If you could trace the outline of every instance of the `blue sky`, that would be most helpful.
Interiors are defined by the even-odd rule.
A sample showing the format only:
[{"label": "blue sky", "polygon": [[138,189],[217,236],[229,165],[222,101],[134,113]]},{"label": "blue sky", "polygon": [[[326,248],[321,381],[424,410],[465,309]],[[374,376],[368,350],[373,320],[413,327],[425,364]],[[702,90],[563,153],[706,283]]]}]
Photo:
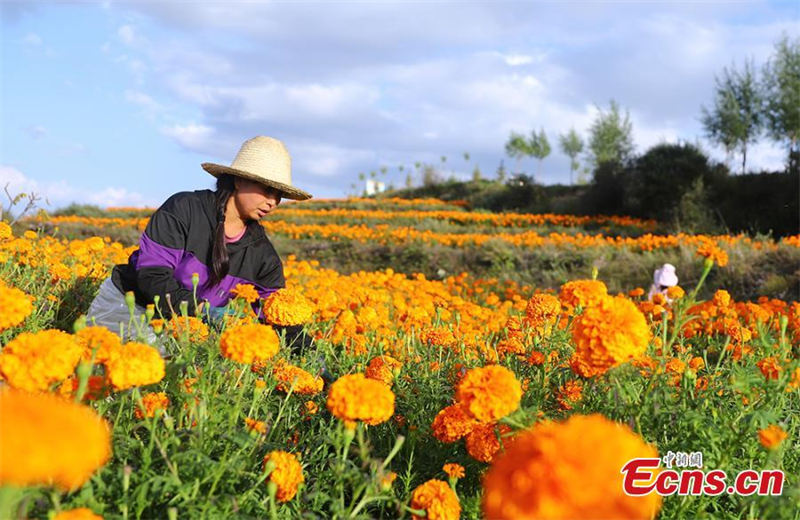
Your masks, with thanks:
[{"label": "blue sky", "polygon": [[[37,191],[48,198],[50,210],[73,201],[107,205],[158,205],[175,191],[209,188],[213,179],[198,166],[205,161],[229,164],[244,139],[261,134],[282,138],[292,154],[294,183],[318,197],[344,197],[360,173],[388,167],[386,180],[400,186],[416,161],[439,164],[446,155],[445,174],[467,179],[476,164],[490,178],[503,158],[509,132],[545,128],[554,150],[538,171],[532,160],[521,166],[546,184],[569,181],[568,159],[557,149],[557,135],[573,127],[585,137],[598,106],[605,108],[612,97],[630,111],[637,152],[661,141],[699,142],[710,155],[724,161],[724,154],[705,141],[699,120],[701,104],[710,105],[714,78],[723,68],[752,58],[758,66],[768,59],[780,34],[800,35],[800,2],[715,1],[681,2],[370,1],[186,2],[11,2],[2,0],[2,54],[0,62],[0,186],[10,182],[11,191]],[[764,139],[749,152],[749,164],[756,168],[782,168],[785,151]]]}]

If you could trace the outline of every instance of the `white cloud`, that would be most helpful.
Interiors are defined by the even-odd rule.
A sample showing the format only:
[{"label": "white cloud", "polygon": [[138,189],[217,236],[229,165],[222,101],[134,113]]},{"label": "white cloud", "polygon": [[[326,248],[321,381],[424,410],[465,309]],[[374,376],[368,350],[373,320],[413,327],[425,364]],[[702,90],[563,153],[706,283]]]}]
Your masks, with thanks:
[{"label": "white cloud", "polygon": [[62,180],[55,182],[40,182],[25,175],[17,169],[9,165],[0,165],[0,188],[8,187],[9,194],[16,195],[22,193],[34,193],[42,198],[37,205],[45,209],[52,210],[68,205],[73,202],[92,204],[103,207],[116,206],[153,206],[154,201],[149,200],[138,193],[119,187],[79,187]]},{"label": "white cloud", "polygon": [[368,161],[377,161],[376,151],[333,146],[325,144],[305,143],[301,143],[290,146],[290,153],[293,158],[293,171],[297,172],[294,178],[304,178],[307,173],[330,178],[345,172],[356,172],[359,164]]},{"label": "white cloud", "polygon": [[[160,130],[186,149],[229,159],[243,140],[257,134],[275,135],[288,142],[299,173],[328,179],[373,169],[383,162],[437,161],[442,154],[457,157],[468,150],[484,172],[492,172],[504,155],[503,146],[509,132],[545,128],[554,150],[544,162],[541,181],[566,181],[570,167],[556,146],[558,135],[573,127],[586,138],[597,104],[605,108],[612,97],[631,110],[635,143],[639,152],[662,141],[692,140],[700,131],[697,119],[701,104],[709,102],[714,74],[730,63],[752,56],[758,64],[769,54],[777,34],[792,27],[778,8],[710,3],[585,5],[577,12],[556,3],[512,4],[501,10],[484,3],[467,3],[454,10],[450,3],[319,3],[312,14],[303,3],[243,3],[232,13],[219,3],[199,3],[188,9],[176,2],[126,3],[140,18],[127,16],[116,32],[119,40],[127,46],[124,62],[139,85],[147,72],[153,91],[140,86],[126,93],[126,99],[143,107],[160,106]],[[775,149],[765,142],[762,152],[753,153],[753,164],[774,164]],[[149,32],[148,18],[159,25],[159,33]],[[467,175],[474,165],[453,166]],[[565,30],[565,14],[569,15],[569,31]],[[231,38],[209,37],[229,33]]]},{"label": "white cloud", "polygon": [[138,90],[126,90],[124,94],[126,101],[139,106],[143,108],[148,114],[152,114],[162,110],[162,106],[150,96]]},{"label": "white cloud", "polygon": [[516,66],[529,64],[533,62],[533,57],[524,55],[508,55],[504,56],[504,60],[507,65],[512,66]]},{"label": "white cloud", "polygon": [[124,25],[119,27],[117,31],[117,35],[121,42],[126,45],[131,46],[136,42],[137,38],[136,33],[132,25]]},{"label": "white cloud", "polygon": [[182,146],[194,150],[202,150],[208,146],[214,131],[212,127],[200,124],[190,123],[184,125],[178,124],[161,128],[162,133],[175,140]]},{"label": "white cloud", "polygon": [[44,43],[42,39],[37,33],[28,33],[22,40],[23,44],[31,46],[40,46]]}]

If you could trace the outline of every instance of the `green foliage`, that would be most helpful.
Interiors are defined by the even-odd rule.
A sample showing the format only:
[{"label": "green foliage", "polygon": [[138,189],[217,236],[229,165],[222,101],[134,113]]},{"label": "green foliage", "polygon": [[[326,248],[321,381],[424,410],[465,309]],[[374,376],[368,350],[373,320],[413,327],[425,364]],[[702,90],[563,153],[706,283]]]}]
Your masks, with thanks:
[{"label": "green foliage", "polygon": [[687,233],[701,233],[718,234],[723,232],[716,216],[711,208],[702,177],[697,177],[682,195],[673,216],[675,230]]},{"label": "green foliage", "polygon": [[595,168],[605,162],[616,162],[621,163],[627,160],[633,152],[632,124],[627,109],[623,118],[618,103],[612,99],[608,111],[604,111],[598,107],[598,113],[590,129],[590,135],[588,145],[588,160]]},{"label": "green foliage", "polygon": [[[724,166],[711,164],[706,156],[695,146],[689,143],[671,144],[664,143],[654,146],[632,162],[631,167],[626,170],[622,208],[625,214],[667,222],[674,222],[684,229],[695,229],[702,232],[709,232],[715,229],[713,214],[701,208],[710,204],[705,189],[715,185],[728,174]],[[693,195],[686,195],[691,191]]]},{"label": "green foliage", "polygon": [[424,187],[428,187],[436,185],[441,183],[442,181],[440,172],[432,165],[428,164],[424,164],[422,168],[422,183]]},{"label": "green foliage", "polygon": [[107,217],[108,213],[102,208],[96,205],[86,204],[70,203],[72,204],[51,213],[55,216],[74,216],[94,218],[103,217]]},{"label": "green foliage", "polygon": [[730,155],[736,148],[742,152],[742,174],[746,171],[747,146],[756,141],[763,127],[762,96],[758,86],[753,63],[746,61],[743,70],[739,71],[734,66],[730,70],[724,67],[722,76],[715,77],[714,107],[710,110],[702,107],[702,122],[708,137],[714,142],[722,145]]},{"label": "green foliage", "polygon": [[800,175],[796,172],[777,173],[763,172],[743,175],[730,176],[713,186],[713,196],[711,204],[722,218],[726,227],[731,230],[753,233],[770,233],[774,236],[783,236],[797,234],[800,230]]},{"label": "green foliage", "polygon": [[551,147],[545,132],[542,127],[538,133],[532,130],[528,143],[529,155],[538,159],[537,175],[541,175],[541,161],[551,153]]},{"label": "green foliage", "polygon": [[593,180],[588,190],[584,191],[581,198],[581,209],[587,214],[613,214],[620,215],[626,213],[623,205],[626,180],[626,166],[615,160],[602,161],[594,170]]},{"label": "green foliage", "polygon": [[475,182],[480,182],[482,179],[482,175],[480,169],[478,165],[476,165],[473,170],[472,173],[472,181]]},{"label": "green foliage", "polygon": [[500,165],[499,163],[496,173],[497,180],[501,182],[504,182],[507,175],[506,169],[505,168],[504,163],[501,159]]},{"label": "green foliage", "polygon": [[764,66],[762,75],[763,79],[766,123],[766,127],[771,138],[778,142],[787,143],[789,150],[789,171],[797,170],[798,155],[800,155],[800,90],[800,39],[796,38],[791,40],[785,34],[782,39],[776,44],[775,53]]},{"label": "green foliage", "polygon": [[505,145],[505,153],[510,157],[516,159],[517,169],[519,171],[519,162],[530,154],[530,145],[523,135],[512,131],[510,136]]},{"label": "green foliage", "polygon": [[562,152],[570,158],[570,184],[573,185],[573,173],[581,166],[577,159],[578,155],[583,151],[584,143],[573,127],[567,134],[563,134],[559,136],[559,143]]}]

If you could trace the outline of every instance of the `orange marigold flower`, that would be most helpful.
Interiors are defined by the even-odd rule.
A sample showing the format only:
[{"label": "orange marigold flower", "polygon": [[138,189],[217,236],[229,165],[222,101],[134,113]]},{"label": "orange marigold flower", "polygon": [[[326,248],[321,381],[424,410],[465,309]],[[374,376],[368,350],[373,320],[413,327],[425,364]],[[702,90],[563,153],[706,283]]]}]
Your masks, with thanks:
[{"label": "orange marigold flower", "polygon": [[445,327],[437,327],[432,329],[423,331],[421,337],[422,342],[432,346],[450,347],[456,343],[456,339],[452,331]]},{"label": "orange marigold flower", "polygon": [[245,420],[245,424],[248,430],[248,431],[255,432],[260,434],[264,434],[267,430],[266,423],[262,421],[260,421],[247,417]]},{"label": "orange marigold flower", "polygon": [[83,485],[95,471],[106,463],[111,453],[111,438],[109,425],[89,407],[69,401],[52,394],[36,394],[10,389],[2,389],[0,393],[0,417],[4,418],[0,423],[0,484],[18,486],[53,485],[64,491],[71,491]]},{"label": "orange marigold flower", "polygon": [[483,424],[476,427],[466,436],[466,446],[468,454],[476,460],[487,463],[491,463],[495,456],[501,450],[501,439],[512,430],[510,427],[504,424],[492,423],[494,424]]},{"label": "orange marigold flower", "polygon": [[448,406],[438,412],[432,424],[433,435],[437,439],[443,442],[450,443],[458,440],[471,432],[479,423],[469,412],[464,405],[460,403]]},{"label": "orange marigold flower", "polygon": [[271,358],[278,353],[280,346],[280,340],[277,334],[271,326],[259,324],[247,324],[227,329],[220,337],[219,343],[222,355],[227,358],[240,363],[250,364],[256,361],[263,361]]},{"label": "orange marigold flower", "polygon": [[192,316],[174,316],[170,319],[169,324],[173,337],[179,340],[185,337],[192,343],[196,343],[204,341],[208,338],[209,330],[206,324],[199,318]]},{"label": "orange marigold flower", "polygon": [[533,350],[527,360],[528,363],[533,366],[538,366],[544,364],[546,358],[544,354],[539,351]]},{"label": "orange marigold flower", "polygon": [[399,372],[403,365],[399,360],[387,355],[375,357],[369,362],[365,371],[366,377],[380,381],[388,385],[391,385],[395,377]]},{"label": "orange marigold flower", "polygon": [[756,363],[761,372],[767,380],[773,380],[778,379],[781,371],[781,367],[778,360],[775,356],[771,356],[761,360]]},{"label": "orange marigold flower", "polygon": [[394,414],[395,396],[391,389],[384,383],[371,379],[366,378],[362,373],[342,376],[330,386],[327,402],[327,408],[335,416],[344,421],[356,421],[360,420],[370,425],[376,425],[386,421]]},{"label": "orange marigold flower", "polygon": [[779,426],[774,424],[758,431],[758,435],[759,441],[766,449],[773,450],[779,447],[782,442],[787,438],[787,433]]},{"label": "orange marigold flower", "polygon": [[158,350],[146,344],[135,342],[128,342],[113,352],[106,365],[108,378],[116,390],[124,390],[136,386],[143,386],[156,383],[162,380],[165,374],[165,363]]},{"label": "orange marigold flower", "polygon": [[610,368],[640,356],[644,354],[651,336],[651,332],[644,316],[634,303],[622,296],[603,298],[594,305],[587,308],[573,323],[572,336],[575,347],[576,363],[572,365],[579,375],[586,377],[604,373]]},{"label": "orange marigold flower", "polygon": [[318,405],[313,401],[309,400],[304,403],[304,412],[308,415],[315,415],[318,411]]},{"label": "orange marigold flower", "polygon": [[596,280],[575,280],[568,282],[561,286],[559,294],[559,298],[562,303],[572,308],[581,307],[585,308],[590,306],[607,296],[607,287],[602,281]]},{"label": "orange marigold flower", "polygon": [[253,303],[258,300],[260,296],[257,291],[255,287],[251,284],[243,284],[239,283],[229,292],[235,297],[244,299],[248,303]]},{"label": "orange marigold flower", "polygon": [[505,367],[496,365],[470,369],[460,382],[456,390],[456,400],[464,405],[468,412],[480,422],[494,422],[519,408],[522,392],[521,385],[512,371]]},{"label": "orange marigold flower", "polygon": [[443,470],[449,477],[458,479],[460,478],[464,478],[465,474],[465,468],[459,464],[455,463],[448,463],[443,466]]},{"label": "orange marigold flower", "polygon": [[314,376],[308,372],[296,366],[283,362],[278,362],[273,369],[273,375],[278,382],[277,389],[284,392],[289,392],[290,387],[293,393],[305,395],[314,395],[322,391],[323,387],[323,379],[319,376]]},{"label": "orange marigold flower", "polygon": [[598,414],[588,416],[574,415],[564,422],[544,421],[506,441],[505,452],[497,457],[485,475],[483,482],[483,514],[488,518],[521,520],[539,518],[653,518],[661,506],[661,496],[655,493],[639,497],[628,496],[623,492],[621,468],[632,458],[659,458],[656,449],[646,443],[625,425],[614,422]]},{"label": "orange marigold flower", "polygon": [[689,364],[689,368],[694,371],[696,372],[700,370],[705,367],[705,363],[703,358],[701,357],[694,357],[690,360]]},{"label": "orange marigold flower", "polygon": [[105,327],[99,326],[88,326],[78,331],[75,335],[77,340],[85,349],[82,358],[87,361],[91,359],[94,351],[94,362],[98,364],[107,362],[113,351],[121,347],[122,344],[119,336],[115,334]]},{"label": "orange marigold flower", "polygon": [[0,309],[3,309],[0,313],[0,332],[20,324],[30,315],[33,310],[33,298],[24,292],[16,288],[7,286],[0,281]]},{"label": "orange marigold flower", "polygon": [[151,393],[147,393],[142,396],[142,404],[135,409],[134,414],[137,419],[150,418],[155,417],[159,411],[166,411],[170,403],[170,401],[165,392]]},{"label": "orange marigold flower", "polygon": [[75,508],[77,509],[64,510],[56,514],[53,518],[53,520],[103,520],[103,517],[94,513],[91,509],[85,508]]},{"label": "orange marigold flower", "polygon": [[722,308],[727,308],[731,303],[731,297],[728,291],[721,289],[716,291],[712,298],[712,303],[716,306]]},{"label": "orange marigold flower", "polygon": [[557,399],[562,409],[569,410],[573,409],[573,405],[580,401],[582,398],[583,382],[576,380],[570,380],[559,387],[557,394]]},{"label": "orange marigold flower", "polygon": [[10,386],[31,392],[47,390],[52,383],[63,380],[72,374],[80,358],[83,348],[74,340],[74,336],[58,330],[45,330],[33,333],[27,332],[21,333],[5,345],[0,354],[0,373]]},{"label": "orange marigold flower", "polygon": [[561,303],[558,298],[552,295],[541,293],[532,296],[529,300],[526,307],[526,319],[530,326],[537,328],[551,324],[556,320],[561,310]]},{"label": "orange marigold flower", "polygon": [[717,264],[718,266],[723,267],[727,265],[728,261],[728,254],[718,246],[712,243],[702,243],[697,250],[697,254]]},{"label": "orange marigold flower", "polygon": [[413,515],[413,518],[424,518],[432,520],[458,520],[460,517],[461,507],[457,495],[446,482],[436,479],[431,479],[417,487],[412,493],[410,504],[411,508],[425,511],[425,517]]},{"label": "orange marigold flower", "polygon": [[264,306],[263,310],[266,320],[271,323],[278,325],[298,325],[310,321],[315,311],[313,304],[298,291],[294,289],[279,289],[267,297],[264,301]]},{"label": "orange marigold flower", "polygon": [[667,362],[665,366],[665,370],[669,373],[676,374],[683,374],[686,368],[686,364],[678,358],[670,358]]},{"label": "orange marigold flower", "polygon": [[629,291],[628,294],[629,297],[634,298],[641,297],[645,292],[643,288],[638,287],[634,289]]},{"label": "orange marigold flower", "polygon": [[276,450],[267,454],[264,459],[265,470],[270,467],[273,468],[269,475],[268,479],[269,483],[276,486],[276,498],[281,502],[286,502],[292,499],[296,495],[299,485],[304,482],[304,477],[300,463],[296,455],[284,451]]},{"label": "orange marigold flower", "polygon": [[672,286],[667,289],[666,295],[670,300],[674,300],[682,298],[685,296],[685,291],[681,287],[676,285],[677,286]]},{"label": "orange marigold flower", "polygon": [[0,221],[0,241],[4,241],[9,239],[13,237],[13,232],[11,226],[4,222]]}]

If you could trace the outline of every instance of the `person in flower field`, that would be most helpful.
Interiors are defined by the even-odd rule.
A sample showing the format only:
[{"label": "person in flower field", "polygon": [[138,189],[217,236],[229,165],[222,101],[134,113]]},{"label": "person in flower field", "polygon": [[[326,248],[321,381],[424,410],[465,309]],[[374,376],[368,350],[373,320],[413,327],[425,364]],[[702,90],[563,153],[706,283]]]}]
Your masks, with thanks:
[{"label": "person in flower field", "polygon": [[[129,323],[129,311],[124,294],[131,290],[135,296],[135,320],[139,321],[146,311],[145,307],[157,300],[156,317],[170,318],[185,301],[190,315],[198,315],[195,304],[206,300],[211,308],[198,314],[218,320],[225,312],[225,306],[232,297],[231,290],[238,284],[252,284],[263,299],[285,285],[282,261],[258,221],[277,208],[283,198],[298,200],[311,199],[310,194],[291,185],[291,157],[282,141],[269,137],[259,136],[246,140],[230,166],[203,162],[202,167],[216,178],[216,190],[182,191],[169,197],[150,218],[139,242],[139,249],[130,255],[128,263],[114,266],[110,277],[103,282],[87,314],[87,321],[119,333],[121,323]],[[301,326],[287,329],[293,340],[300,336],[303,344],[309,343],[311,339],[300,332]],[[195,301],[192,278],[195,274],[199,277]]]},{"label": "person in flower field", "polygon": [[678,285],[678,279],[675,266],[666,262],[659,268],[654,271],[653,282],[647,295],[648,299],[652,301],[656,294],[661,294],[668,302],[672,301],[666,296],[668,288]]}]

